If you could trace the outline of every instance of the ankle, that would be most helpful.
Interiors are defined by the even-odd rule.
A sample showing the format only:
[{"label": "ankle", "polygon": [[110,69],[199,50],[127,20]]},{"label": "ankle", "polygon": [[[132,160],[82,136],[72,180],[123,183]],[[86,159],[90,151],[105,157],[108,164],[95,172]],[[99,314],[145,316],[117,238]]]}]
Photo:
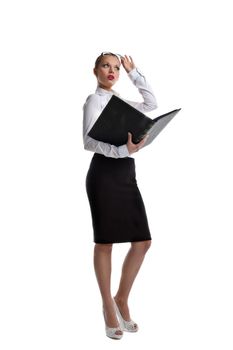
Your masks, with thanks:
[{"label": "ankle", "polygon": [[117,305],[122,306],[128,305],[128,300],[126,298],[116,295],[114,298],[114,299],[117,304]]},{"label": "ankle", "polygon": [[106,308],[111,308],[113,305],[113,300],[110,296],[110,298],[103,300],[103,306],[104,310]]}]

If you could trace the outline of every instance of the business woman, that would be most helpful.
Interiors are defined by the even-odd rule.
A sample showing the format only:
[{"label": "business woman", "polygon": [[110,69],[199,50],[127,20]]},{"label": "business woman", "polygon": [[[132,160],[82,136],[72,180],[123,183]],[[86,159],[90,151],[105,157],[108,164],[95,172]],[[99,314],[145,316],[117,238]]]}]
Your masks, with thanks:
[{"label": "business woman", "polygon": [[[135,163],[132,154],[139,151],[145,142],[145,138],[138,144],[132,143],[132,136],[129,132],[127,143],[118,147],[90,138],[88,133],[113,94],[119,96],[117,92],[113,90],[113,86],[119,79],[121,67],[125,70],[129,78],[142,96],[143,102],[125,101],[144,113],[157,108],[157,103],[153,92],[146,79],[136,67],[133,59],[129,56],[121,56],[107,51],[97,57],[93,71],[97,79],[97,88],[94,94],[89,95],[84,105],[83,126],[83,132],[84,148],[89,151],[94,152],[86,178],[86,187],[91,211],[95,245],[94,250],[94,267],[102,299],[106,334],[109,338],[118,339],[122,338],[124,331],[133,332],[138,331],[138,326],[131,318],[128,302],[129,296],[132,286],[144,259],[145,255],[151,244],[151,236],[148,224],[144,203],[136,182]],[[122,268],[122,273],[118,289],[114,297],[111,294],[111,255],[113,243],[131,242],[131,246],[125,258]]]}]

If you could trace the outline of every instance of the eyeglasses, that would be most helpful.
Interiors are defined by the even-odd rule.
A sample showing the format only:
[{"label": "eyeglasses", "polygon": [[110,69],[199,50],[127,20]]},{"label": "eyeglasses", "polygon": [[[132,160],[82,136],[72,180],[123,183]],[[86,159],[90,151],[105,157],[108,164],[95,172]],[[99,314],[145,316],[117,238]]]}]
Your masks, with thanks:
[{"label": "eyeglasses", "polygon": [[123,56],[121,54],[109,52],[103,52],[102,51],[101,56],[108,55],[112,55],[117,57],[121,59]]},{"label": "eyeglasses", "polygon": [[102,52],[97,58],[95,62],[95,68],[97,68],[103,56],[107,55],[111,55],[117,57],[120,63],[122,61],[120,60],[124,57],[122,55],[110,52]]}]

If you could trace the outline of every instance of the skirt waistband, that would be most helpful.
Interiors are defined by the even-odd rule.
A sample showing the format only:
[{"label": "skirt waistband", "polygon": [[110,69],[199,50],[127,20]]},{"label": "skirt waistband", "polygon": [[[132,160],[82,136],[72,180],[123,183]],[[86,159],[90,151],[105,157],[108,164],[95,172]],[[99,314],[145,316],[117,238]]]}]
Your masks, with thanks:
[{"label": "skirt waistband", "polygon": [[135,163],[134,162],[134,158],[130,157],[119,158],[107,157],[103,155],[98,153],[94,153],[92,160],[93,159],[97,159],[105,161],[110,161],[114,162],[118,161],[118,162],[122,161],[124,162],[126,161]]}]

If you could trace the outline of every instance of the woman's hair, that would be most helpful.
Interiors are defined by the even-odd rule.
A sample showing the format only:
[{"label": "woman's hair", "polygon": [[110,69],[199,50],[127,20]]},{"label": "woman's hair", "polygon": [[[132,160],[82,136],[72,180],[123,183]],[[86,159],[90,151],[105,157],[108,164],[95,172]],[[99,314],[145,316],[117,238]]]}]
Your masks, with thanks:
[{"label": "woman's hair", "polygon": [[121,55],[112,53],[113,52],[102,52],[97,58],[95,62],[95,64],[94,68],[96,69],[100,63],[103,57],[103,56],[107,55],[112,56],[118,57],[117,58],[119,61],[120,63],[120,59]]}]

